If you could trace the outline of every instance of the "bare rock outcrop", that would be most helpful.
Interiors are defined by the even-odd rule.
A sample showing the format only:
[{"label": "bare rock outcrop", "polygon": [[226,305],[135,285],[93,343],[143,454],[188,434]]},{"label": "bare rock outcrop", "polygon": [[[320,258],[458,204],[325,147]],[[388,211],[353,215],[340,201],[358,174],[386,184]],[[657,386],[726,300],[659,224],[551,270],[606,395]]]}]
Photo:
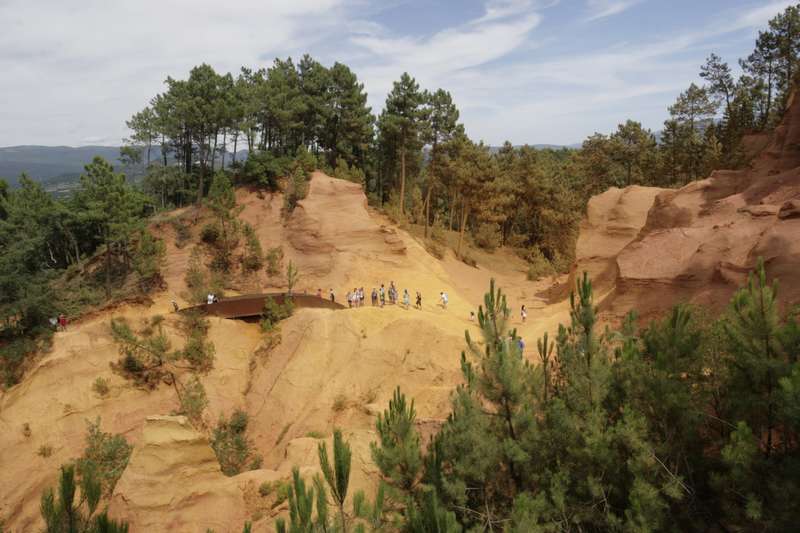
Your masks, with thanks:
[{"label": "bare rock outcrop", "polygon": [[[742,284],[760,257],[764,259],[769,277],[781,280],[783,302],[789,305],[800,301],[800,145],[800,102],[793,98],[784,119],[767,142],[760,141],[763,148],[748,168],[736,171],[717,170],[708,178],[690,183],[677,190],[631,187],[621,191],[614,189],[592,198],[577,246],[578,270],[587,270],[602,288],[614,287],[600,304],[609,320],[620,319],[628,310],[635,309],[646,318],[657,315],[676,303],[689,302],[719,309],[726,305],[733,291]],[[642,224],[642,209],[646,207],[646,221]],[[631,232],[639,224],[638,234],[631,238]],[[639,199],[625,203],[627,197]]]},{"label": "bare rock outcrop", "polygon": [[132,531],[205,531],[207,527],[219,532],[240,531],[245,518],[245,509],[240,480],[224,476],[206,437],[195,430],[184,416],[150,416],[145,421],[141,442],[135,447],[128,465],[116,486],[109,509],[110,515],[132,523]]}]

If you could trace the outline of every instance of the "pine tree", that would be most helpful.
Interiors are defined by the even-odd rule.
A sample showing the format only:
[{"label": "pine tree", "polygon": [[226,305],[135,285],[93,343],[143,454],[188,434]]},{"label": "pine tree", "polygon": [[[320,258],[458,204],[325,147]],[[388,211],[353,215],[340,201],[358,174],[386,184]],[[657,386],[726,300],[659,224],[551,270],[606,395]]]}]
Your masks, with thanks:
[{"label": "pine tree", "polygon": [[440,149],[441,144],[450,140],[463,127],[458,125],[459,112],[452,100],[450,93],[441,89],[432,93],[424,92],[423,97],[425,104],[423,111],[423,121],[421,136],[422,141],[431,146],[428,166],[426,174],[427,184],[424,206],[425,212],[424,217],[425,221],[424,235],[427,239],[430,220],[431,195],[438,184],[437,166],[442,156]]},{"label": "pine tree", "polygon": [[436,494],[435,489],[426,490],[422,498],[422,504],[418,511],[414,506],[407,507],[405,518],[405,523],[402,531],[406,533],[458,533],[464,530],[457,522],[454,514],[442,506]]},{"label": "pine tree", "polygon": [[407,73],[403,73],[399,81],[394,82],[392,91],[387,95],[384,114],[382,123],[385,129],[385,136],[392,138],[392,143],[397,149],[395,156],[399,159],[400,167],[399,209],[401,216],[405,211],[406,180],[407,160],[410,153],[416,153],[421,147],[419,135],[422,124],[422,112],[423,96],[416,81]]},{"label": "pine tree", "polygon": [[389,407],[383,414],[379,414],[376,423],[376,429],[380,441],[371,443],[372,456],[382,475],[393,488],[399,491],[406,500],[413,496],[421,475],[423,463],[420,447],[420,438],[415,426],[416,413],[413,400],[409,403],[398,387],[389,403]]},{"label": "pine tree", "polygon": [[453,410],[440,434],[437,454],[441,459],[440,469],[449,473],[433,483],[441,483],[444,497],[449,504],[471,509],[475,514],[460,514],[460,519],[465,525],[474,523],[499,524],[517,493],[523,490],[525,483],[524,472],[528,469],[531,458],[528,451],[523,447],[524,433],[534,422],[531,408],[535,403],[531,386],[533,380],[532,369],[522,355],[515,332],[508,330],[509,311],[505,295],[491,281],[490,288],[477,314],[483,340],[482,346],[473,341],[467,331],[466,337],[469,353],[462,353],[462,372],[465,383],[457,388],[453,398]]},{"label": "pine tree", "polygon": [[[314,522],[312,517],[315,500],[314,499],[314,488],[306,488],[305,482],[300,475],[298,467],[292,468],[292,485],[289,492],[289,503],[290,521],[288,531],[286,525],[284,518],[277,518],[275,525],[278,533],[311,533],[314,529]],[[317,500],[319,513],[319,503],[324,502],[324,498],[321,500]]]},{"label": "pine tree", "polygon": [[[45,533],[127,533],[128,525],[123,522],[117,522],[108,518],[105,512],[95,515],[101,496],[101,484],[94,474],[93,470],[84,471],[79,483],[76,480],[74,465],[65,465],[61,468],[57,495],[51,488],[46,489],[42,495],[40,507],[42,517],[45,521]],[[74,500],[80,487],[80,500]]]},{"label": "pine tree", "polygon": [[347,533],[347,519],[344,509],[344,505],[348,489],[352,454],[350,446],[343,438],[341,431],[336,429],[333,436],[333,466],[329,461],[326,443],[320,443],[318,450],[320,466],[324,476],[335,502],[339,509],[340,522],[343,533]]},{"label": "pine tree", "polygon": [[732,413],[735,419],[745,421],[755,432],[763,446],[763,453],[768,457],[774,450],[777,424],[778,384],[779,380],[789,375],[789,360],[781,339],[782,326],[777,303],[777,282],[768,285],[763,259],[759,259],[755,272],[750,274],[747,285],[736,293],[731,302],[730,312],[724,324],[726,336],[733,359],[732,387],[740,392],[733,398]]}]

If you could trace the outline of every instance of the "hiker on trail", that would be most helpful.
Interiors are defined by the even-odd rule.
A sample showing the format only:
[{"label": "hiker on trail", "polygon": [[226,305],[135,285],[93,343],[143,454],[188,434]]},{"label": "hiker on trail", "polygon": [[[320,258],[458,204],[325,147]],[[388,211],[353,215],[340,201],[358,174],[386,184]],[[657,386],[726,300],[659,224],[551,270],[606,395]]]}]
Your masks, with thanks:
[{"label": "hiker on trail", "polygon": [[410,296],[407,289],[404,289],[403,298],[403,304],[406,309],[409,309],[410,305]]},{"label": "hiker on trail", "polygon": [[214,296],[212,293],[208,293],[207,298],[207,304],[209,304],[209,305],[214,303]]},{"label": "hiker on trail", "polygon": [[352,303],[352,307],[358,307],[359,303],[359,299],[358,290],[357,288],[354,288],[352,294],[351,293]]},{"label": "hiker on trail", "polygon": [[389,295],[390,303],[392,304],[396,304],[397,300],[397,295],[393,280],[392,282],[391,280],[389,290]]},{"label": "hiker on trail", "polygon": [[379,290],[380,304],[381,307],[384,307],[385,303],[385,291],[384,286],[382,283],[381,286]]},{"label": "hiker on trail", "polygon": [[58,317],[58,324],[62,331],[66,331],[67,325],[67,319],[65,315],[61,313]]},{"label": "hiker on trail", "polygon": [[49,320],[49,322],[51,327],[54,331],[58,331],[58,319],[55,317],[51,317]]},{"label": "hiker on trail", "polygon": [[474,322],[476,316],[474,311],[470,311],[470,315],[469,320],[472,322]]},{"label": "hiker on trail", "polygon": [[217,295],[213,295],[213,303],[218,303],[219,301],[219,297]]},{"label": "hiker on trail", "polygon": [[171,302],[175,313],[179,311],[179,307],[176,301],[174,299]]},{"label": "hiker on trail", "polygon": [[371,294],[371,298],[372,306],[377,306],[378,304],[378,296],[377,289],[373,287]]},{"label": "hiker on trail", "polygon": [[349,308],[352,308],[352,296],[350,291],[349,290],[346,294],[346,299]]},{"label": "hiker on trail", "polygon": [[522,337],[518,338],[518,346],[521,352],[524,352],[525,345],[522,338],[520,338]]},{"label": "hiker on trail", "polygon": [[331,302],[335,302],[335,296],[334,291],[331,287],[330,292],[330,296],[329,294],[330,300]]},{"label": "hiker on trail", "polygon": [[318,298],[322,298],[322,289],[320,288],[318,288],[317,295]]},{"label": "hiker on trail", "polygon": [[420,292],[418,291],[416,291],[416,307],[421,310],[422,308],[422,297]]},{"label": "hiker on trail", "polygon": [[525,323],[527,316],[527,311],[525,306],[524,303],[521,307],[521,319],[523,323]]},{"label": "hiker on trail", "polygon": [[362,286],[359,290],[358,294],[359,298],[359,306],[364,306],[365,302],[365,290]]},{"label": "hiker on trail", "polygon": [[442,306],[445,310],[447,309],[448,299],[446,292],[441,292],[440,295],[441,302]]}]

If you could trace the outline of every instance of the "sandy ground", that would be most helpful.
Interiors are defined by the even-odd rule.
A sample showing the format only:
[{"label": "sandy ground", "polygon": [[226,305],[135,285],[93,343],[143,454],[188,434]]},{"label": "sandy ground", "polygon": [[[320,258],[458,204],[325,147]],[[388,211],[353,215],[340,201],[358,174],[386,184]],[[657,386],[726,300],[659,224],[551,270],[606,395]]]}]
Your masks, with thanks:
[{"label": "sandy ground", "polygon": [[[567,295],[576,275],[587,270],[595,281],[596,298],[605,321],[615,322],[634,306],[649,318],[684,300],[721,308],[759,256],[766,259],[769,276],[780,278],[785,302],[800,302],[800,104],[793,102],[784,121],[769,139],[759,137],[748,144],[761,150],[751,168],[736,172],[716,171],[711,177],[676,190],[635,187],[610,190],[591,199],[577,245],[577,264],[571,275],[531,283],[501,250],[495,257],[501,268],[467,266],[448,252],[442,261],[428,254],[418,240],[370,210],[360,186],[315,172],[308,195],[286,221],[281,216],[282,196],[239,190],[236,199],[243,209],[239,217],[253,225],[264,249],[279,245],[300,270],[299,291],[334,290],[340,302],[353,287],[395,286],[423,295],[423,309],[365,307],[338,311],[305,308],[281,324],[281,343],[267,351],[257,324],[212,318],[210,336],[217,349],[214,369],[201,378],[209,398],[206,427],[238,407],[248,410],[252,440],[264,460],[263,468],[228,478],[221,474],[207,441],[208,430],[198,431],[179,417],[171,417],[178,407],[174,392],[164,385],[151,392],[133,388],[108,367],[119,355],[109,333],[109,320],[116,315],[134,322],[163,313],[175,346],[183,342],[176,330],[170,300],[186,303],[184,277],[192,245],[177,249],[173,227],[163,222],[155,228],[167,241],[166,287],[149,306],[126,306],[79,321],[55,336],[52,350],[43,356],[20,384],[0,395],[0,516],[11,531],[35,531],[40,527],[39,498],[43,488],[54,485],[59,465],[82,455],[86,423],[100,416],[103,430],[126,435],[136,448],[111,500],[111,514],[131,521],[131,532],[153,531],[158,524],[174,531],[240,531],[244,518],[254,519],[256,531],[270,531],[276,514],[285,512],[286,504],[273,508],[256,491],[261,482],[287,478],[294,464],[310,475],[317,469],[317,435],[329,439],[334,427],[342,428],[354,448],[353,490],[375,486],[376,473],[369,454],[376,414],[385,408],[396,386],[415,399],[421,427],[434,428],[448,414],[450,393],[460,380],[459,360],[466,330],[478,331],[468,317],[481,303],[492,277],[507,294],[514,325],[527,343],[526,356],[535,361],[535,339],[568,320]],[[286,286],[282,275],[272,279],[265,272],[232,282],[230,293],[258,291]],[[204,212],[188,207],[180,214],[190,221],[194,243],[204,222]],[[91,390],[98,376],[109,380],[112,393],[101,399]],[[438,295],[444,290],[450,298],[447,310],[439,305]],[[54,449],[48,458],[36,453],[44,444]],[[518,309],[528,307],[528,321],[522,324]]]},{"label": "sandy ground", "polygon": [[[262,515],[257,528],[270,528],[277,510],[261,511],[252,494],[260,481],[287,478],[294,463],[311,472],[317,465],[315,435],[330,436],[334,427],[343,428],[354,446],[356,465],[353,474],[354,488],[373,488],[376,474],[369,455],[376,413],[384,410],[396,386],[415,399],[421,424],[438,424],[449,412],[449,394],[460,380],[459,361],[466,329],[478,330],[469,319],[469,310],[476,310],[493,276],[507,293],[520,333],[535,347],[535,337],[565,319],[565,305],[547,306],[534,295],[549,282],[529,283],[522,274],[496,274],[483,265],[475,269],[456,260],[450,252],[442,262],[429,255],[417,240],[368,210],[366,197],[357,185],[315,173],[308,196],[286,222],[280,216],[283,197],[239,190],[236,197],[243,209],[240,218],[254,226],[264,249],[279,245],[300,270],[299,290],[333,289],[341,300],[349,288],[387,286],[393,281],[400,290],[423,293],[423,310],[398,306],[368,307],[338,311],[302,309],[281,326],[283,342],[266,354],[259,350],[263,338],[256,324],[211,318],[210,338],[217,348],[214,369],[202,378],[209,398],[206,420],[208,426],[237,407],[246,409],[251,417],[251,434],[265,468],[228,479],[219,472],[204,436],[177,420],[147,418],[171,414],[179,408],[174,392],[164,385],[153,391],[132,388],[108,366],[119,357],[108,328],[111,317],[126,317],[134,326],[145,318],[163,314],[175,346],[181,346],[170,301],[186,304],[184,276],[193,244],[177,249],[173,227],[163,222],[157,229],[169,245],[164,273],[167,287],[150,306],[127,306],[74,323],[68,331],[56,333],[51,353],[45,354],[22,383],[0,396],[0,514],[14,532],[38,529],[41,490],[55,483],[58,466],[81,455],[87,422],[101,417],[103,430],[123,434],[137,447],[111,501],[111,512],[132,522],[132,531],[149,531],[156,524],[169,524],[174,531],[239,530],[237,524],[226,526],[217,510],[224,509],[234,520]],[[269,279],[263,272],[254,278],[235,281],[230,293],[284,286],[283,278]],[[204,214],[190,207],[181,213],[190,224],[194,241],[204,223]],[[111,394],[101,399],[91,389],[98,376],[110,380]],[[517,310],[523,302],[530,308],[528,322],[522,324]],[[53,454],[46,458],[36,455],[41,445],[53,446]],[[440,291],[448,292],[449,304],[446,310],[437,301]],[[30,437],[22,430],[28,423]]]}]

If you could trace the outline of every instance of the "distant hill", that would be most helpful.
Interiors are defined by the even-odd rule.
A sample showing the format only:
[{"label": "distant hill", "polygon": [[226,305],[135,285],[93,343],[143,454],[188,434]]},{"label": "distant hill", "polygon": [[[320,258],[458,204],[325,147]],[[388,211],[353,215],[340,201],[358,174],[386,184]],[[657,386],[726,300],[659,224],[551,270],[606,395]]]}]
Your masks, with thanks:
[{"label": "distant hill", "polygon": [[[42,183],[46,189],[53,192],[62,193],[74,188],[85,166],[96,156],[102,157],[121,170],[119,155],[120,146],[85,146],[79,147],[24,145],[22,146],[0,147],[0,178],[6,179],[12,187],[18,186],[19,177],[23,172],[36,181]],[[531,146],[537,149],[568,149],[579,148],[581,144],[571,145],[536,144]],[[144,166],[140,165],[125,170],[131,179],[135,180],[144,174]],[[247,150],[240,150],[237,154],[237,159],[242,160],[247,157]],[[158,148],[154,148],[150,158],[158,158],[160,153]],[[493,152],[499,151],[500,147],[490,147]]]},{"label": "distant hill", "polygon": [[119,157],[119,147],[99,146],[70,147],[64,146],[45,146],[28,145],[24,146],[0,147],[0,177],[8,181],[11,186],[18,186],[18,179],[23,172],[35,180],[45,185],[46,189],[55,191],[68,189],[76,183],[79,176],[84,170],[84,166],[92,161],[95,156],[101,156],[117,167],[122,166]]},{"label": "distant hill", "polygon": [[[581,148],[582,144],[578,143],[576,144],[565,145],[551,144],[538,144],[526,145],[533,148],[539,150],[552,150],[573,149],[577,149]],[[502,146],[489,146],[490,151],[493,153],[499,152],[502,148]],[[525,145],[512,145],[516,148],[520,148]]]},{"label": "distant hill", "polygon": [[41,146],[30,145],[26,146],[0,147],[0,176],[15,182],[22,171],[39,180],[46,181],[68,174],[80,174],[86,165],[96,156],[101,156],[116,165],[120,165],[119,156],[119,147],[99,146],[70,147],[64,146]]}]

